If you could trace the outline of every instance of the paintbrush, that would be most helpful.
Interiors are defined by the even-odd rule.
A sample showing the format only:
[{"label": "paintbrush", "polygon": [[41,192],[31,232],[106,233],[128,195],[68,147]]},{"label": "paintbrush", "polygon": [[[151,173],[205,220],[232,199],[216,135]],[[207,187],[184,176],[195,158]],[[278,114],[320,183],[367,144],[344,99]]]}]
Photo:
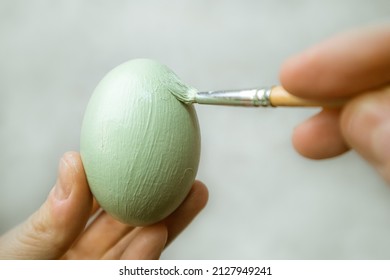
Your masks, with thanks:
[{"label": "paintbrush", "polygon": [[251,89],[237,90],[225,90],[217,91],[199,92],[193,88],[187,88],[187,90],[182,90],[172,91],[172,94],[179,100],[187,104],[197,103],[198,104],[223,105],[233,106],[266,107],[276,107],[280,106],[291,107],[322,107],[335,108],[343,106],[346,103],[347,99],[326,100],[313,100],[296,97],[288,92],[281,86],[274,86],[272,87],[264,87]]}]

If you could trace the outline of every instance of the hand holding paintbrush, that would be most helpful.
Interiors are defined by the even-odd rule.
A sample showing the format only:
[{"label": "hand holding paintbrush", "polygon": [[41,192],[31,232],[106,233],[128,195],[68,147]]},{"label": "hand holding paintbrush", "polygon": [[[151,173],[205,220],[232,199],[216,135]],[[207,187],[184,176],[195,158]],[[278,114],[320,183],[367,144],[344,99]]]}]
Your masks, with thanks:
[{"label": "hand holding paintbrush", "polygon": [[336,100],[340,98],[350,99],[341,110],[333,110],[325,109],[295,128],[293,135],[293,144],[297,151],[306,157],[317,159],[328,158],[339,155],[352,148],[360,154],[375,167],[388,183],[390,182],[390,52],[390,23],[354,30],[337,36],[315,46],[302,53],[291,58],[282,66],[280,77],[282,85],[289,91],[300,98],[319,100]]},{"label": "hand holding paintbrush", "polygon": [[328,158],[339,155],[352,148],[373,164],[383,177],[390,183],[390,50],[390,24],[389,23],[356,30],[332,38],[288,60],[283,66],[281,72],[281,82],[283,86],[245,90],[199,92],[191,88],[185,91],[176,91],[176,97],[184,103],[245,106],[304,106],[319,106],[324,108],[321,112],[311,118],[295,129],[293,137],[293,143],[298,152],[309,158],[318,159]]}]

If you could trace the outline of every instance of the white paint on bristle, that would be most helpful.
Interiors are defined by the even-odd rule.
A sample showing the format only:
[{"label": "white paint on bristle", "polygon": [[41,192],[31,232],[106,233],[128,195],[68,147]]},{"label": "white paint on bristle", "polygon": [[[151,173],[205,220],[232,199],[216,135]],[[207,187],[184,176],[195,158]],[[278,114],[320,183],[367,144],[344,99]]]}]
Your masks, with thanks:
[{"label": "white paint on bristle", "polygon": [[174,72],[171,72],[172,76],[171,78],[169,91],[180,101],[186,104],[191,104],[195,102],[195,98],[198,91],[194,88],[183,83],[177,76]]}]

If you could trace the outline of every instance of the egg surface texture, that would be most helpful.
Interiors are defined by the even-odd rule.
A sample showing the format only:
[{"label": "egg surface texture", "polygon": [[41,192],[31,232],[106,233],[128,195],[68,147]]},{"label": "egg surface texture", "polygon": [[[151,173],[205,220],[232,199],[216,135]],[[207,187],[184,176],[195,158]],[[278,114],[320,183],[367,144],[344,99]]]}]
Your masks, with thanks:
[{"label": "egg surface texture", "polygon": [[180,205],[188,193],[194,181],[198,167],[200,155],[200,134],[198,122],[194,106],[180,103],[171,92],[195,90],[182,83],[170,69],[152,60],[144,59],[135,59],[122,64],[110,71],[97,86],[88,104],[82,125],[80,151],[90,189],[102,208],[119,221],[135,226],[152,224],[166,217]]}]

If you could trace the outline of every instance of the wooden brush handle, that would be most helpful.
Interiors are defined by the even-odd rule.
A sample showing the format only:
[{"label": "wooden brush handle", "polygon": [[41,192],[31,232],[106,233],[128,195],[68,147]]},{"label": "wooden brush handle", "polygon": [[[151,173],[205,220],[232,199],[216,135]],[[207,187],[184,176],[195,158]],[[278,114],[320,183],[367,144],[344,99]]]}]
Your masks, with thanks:
[{"label": "wooden brush handle", "polygon": [[281,86],[273,86],[269,98],[271,105],[276,107],[280,106],[295,107],[324,107],[333,108],[342,107],[347,101],[347,99],[343,99],[329,100],[331,101],[325,100],[320,101],[318,100],[311,100],[297,97],[289,93]]}]

